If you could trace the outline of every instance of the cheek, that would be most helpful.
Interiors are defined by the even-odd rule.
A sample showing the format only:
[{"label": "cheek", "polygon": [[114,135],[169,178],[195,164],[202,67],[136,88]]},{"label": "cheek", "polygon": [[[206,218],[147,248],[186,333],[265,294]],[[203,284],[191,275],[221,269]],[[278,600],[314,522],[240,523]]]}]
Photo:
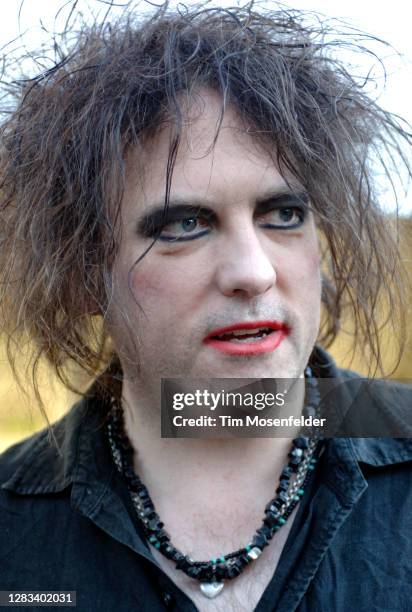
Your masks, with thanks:
[{"label": "cheek", "polygon": [[308,253],[308,257],[309,263],[311,263],[314,269],[318,272],[320,271],[321,261],[321,255],[319,245],[317,238],[315,238],[311,249],[309,249]]},{"label": "cheek", "polygon": [[299,266],[302,272],[302,277],[301,281],[307,285],[312,285],[315,292],[319,290],[320,292],[321,273],[320,271],[321,259],[319,246],[316,234],[314,234],[311,239],[302,250],[300,254],[300,259]]},{"label": "cheek", "polygon": [[276,268],[278,283],[290,288],[288,289],[305,295],[308,291],[313,294],[320,290],[320,266],[321,260],[319,251],[316,244],[311,244],[304,247],[300,246],[288,251],[280,260],[278,257]]},{"label": "cheek", "polygon": [[317,248],[308,252],[305,259],[306,272],[308,279],[312,279],[312,283],[316,278],[320,285],[321,271],[321,259],[320,254]]},{"label": "cheek", "polygon": [[179,265],[165,257],[162,262],[157,260],[143,262],[137,265],[130,278],[131,288],[136,299],[142,306],[146,304],[156,308],[147,314],[153,314],[164,306],[169,312],[182,310],[187,303],[192,305],[201,291],[202,277],[198,267],[187,265]]},{"label": "cheek", "polygon": [[130,278],[131,288],[136,299],[141,303],[147,303],[158,302],[158,304],[164,303],[164,300],[172,300],[176,298],[177,292],[175,284],[172,281],[170,275],[162,273],[162,271],[150,265],[141,266],[137,266]]}]

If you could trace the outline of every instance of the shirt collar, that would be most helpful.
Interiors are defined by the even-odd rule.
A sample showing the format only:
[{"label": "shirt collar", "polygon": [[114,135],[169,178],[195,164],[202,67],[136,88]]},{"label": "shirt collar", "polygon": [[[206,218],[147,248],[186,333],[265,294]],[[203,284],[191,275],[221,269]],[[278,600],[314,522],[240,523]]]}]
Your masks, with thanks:
[{"label": "shirt collar", "polygon": [[104,426],[108,405],[93,394],[94,385],[88,395],[75,404],[65,416],[52,426],[53,440],[47,428],[5,451],[4,457],[9,460],[9,477],[0,487],[24,495],[59,493],[71,485],[92,485],[108,483],[114,468],[104,433]]},{"label": "shirt collar", "polygon": [[[115,468],[106,439],[104,425],[109,405],[95,394],[96,385],[93,385],[87,396],[75,404],[67,414],[53,426],[53,433],[58,445],[52,442],[46,429],[7,450],[3,456],[8,462],[8,478],[0,487],[22,495],[59,493],[71,485],[77,485],[83,488],[88,487],[106,489],[113,474]],[[344,462],[350,456],[357,462],[377,466],[384,466],[412,460],[412,439],[400,438],[335,438],[327,441],[328,460]],[[320,375],[337,376],[339,372],[329,355],[321,349],[316,348],[317,359],[323,369]]]}]

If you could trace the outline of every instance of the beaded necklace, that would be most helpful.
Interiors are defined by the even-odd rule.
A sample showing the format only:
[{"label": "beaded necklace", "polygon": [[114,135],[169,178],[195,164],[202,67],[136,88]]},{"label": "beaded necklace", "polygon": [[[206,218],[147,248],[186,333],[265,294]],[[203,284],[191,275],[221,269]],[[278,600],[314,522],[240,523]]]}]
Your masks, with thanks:
[{"label": "beaded necklace", "polygon": [[[317,432],[312,438],[301,436],[293,440],[288,463],[281,473],[275,497],[267,503],[262,524],[256,531],[251,541],[243,547],[233,552],[205,561],[196,561],[174,547],[162,521],[156,511],[147,489],[133,469],[133,458],[134,450],[125,432],[122,406],[113,397],[111,401],[112,406],[108,416],[107,433],[113,459],[118,470],[125,480],[138,518],[149,543],[166,557],[175,563],[175,567],[200,582],[200,589],[204,596],[214,599],[224,588],[224,581],[233,579],[240,575],[247,566],[257,559],[279,529],[284,525],[304,493],[320,453],[320,437]],[[307,392],[307,402],[303,411],[304,416],[317,416],[319,408],[319,396],[316,379],[308,366],[305,371],[308,385]]]}]

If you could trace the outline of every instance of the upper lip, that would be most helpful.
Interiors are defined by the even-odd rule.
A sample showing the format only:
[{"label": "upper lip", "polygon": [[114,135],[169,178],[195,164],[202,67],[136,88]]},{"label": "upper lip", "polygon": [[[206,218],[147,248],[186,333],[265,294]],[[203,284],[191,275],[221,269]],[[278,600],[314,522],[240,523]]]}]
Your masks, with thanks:
[{"label": "upper lip", "polygon": [[273,320],[261,320],[257,321],[251,321],[235,323],[224,327],[218,328],[209,333],[205,338],[205,340],[211,339],[211,338],[236,331],[247,330],[261,328],[268,328],[272,329],[276,331],[282,330],[288,333],[289,327],[284,323],[279,321]]}]

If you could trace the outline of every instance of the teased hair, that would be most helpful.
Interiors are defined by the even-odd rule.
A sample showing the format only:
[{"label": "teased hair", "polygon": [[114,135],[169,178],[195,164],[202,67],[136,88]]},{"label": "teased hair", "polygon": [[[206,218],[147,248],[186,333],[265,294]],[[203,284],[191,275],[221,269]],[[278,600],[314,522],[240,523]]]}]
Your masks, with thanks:
[{"label": "teased hair", "polygon": [[[389,220],[378,207],[375,179],[377,169],[391,180],[393,168],[410,175],[406,154],[412,141],[407,124],[383,109],[366,93],[368,82],[351,75],[335,52],[342,46],[362,53],[365,36],[335,32],[322,19],[311,20],[297,10],[257,10],[253,2],[242,8],[225,9],[202,6],[174,11],[166,4],[144,19],[127,10],[122,18],[70,29],[54,41],[55,63],[35,77],[6,82],[8,95],[14,95],[14,104],[1,125],[0,178],[0,299],[1,329],[8,334],[8,356],[14,365],[16,337],[27,335],[33,343],[33,381],[36,387],[36,366],[44,355],[62,381],[71,389],[73,384],[64,367],[71,359],[90,375],[105,368],[115,356],[107,347],[108,337],[103,324],[111,296],[111,270],[119,240],[119,209],[123,190],[126,151],[142,145],[165,118],[174,125],[167,176],[169,186],[183,124],[183,101],[203,87],[214,88],[222,97],[222,116],[227,104],[233,105],[284,172],[291,172],[308,191],[324,240],[324,267],[323,300],[325,315],[319,341],[326,347],[335,339],[343,315],[352,321],[354,341],[369,348],[375,367],[381,364],[379,307],[403,337],[401,264],[396,236],[392,233]],[[101,317],[90,316],[98,310]]]}]

